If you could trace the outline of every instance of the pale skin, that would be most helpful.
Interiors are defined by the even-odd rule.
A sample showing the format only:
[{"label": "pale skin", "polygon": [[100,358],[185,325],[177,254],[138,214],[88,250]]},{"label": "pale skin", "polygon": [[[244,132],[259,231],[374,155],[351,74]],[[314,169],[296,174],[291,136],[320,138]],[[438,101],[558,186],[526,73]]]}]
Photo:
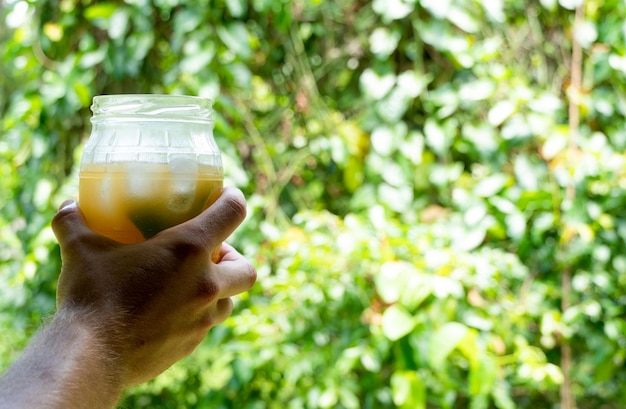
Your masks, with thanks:
[{"label": "pale skin", "polygon": [[[54,218],[52,226],[60,244],[63,263],[57,291],[57,312],[32,340],[25,351],[0,379],[0,409],[43,408],[47,409],[68,408],[102,409],[114,408],[124,388],[150,380],[193,351],[212,327],[224,321],[233,311],[232,297],[250,289],[256,280],[256,272],[252,265],[231,246],[223,242],[245,218],[245,200],[238,189],[226,188],[219,199],[201,215],[185,223],[166,230],[145,242],[133,245],[120,244],[99,235],[88,229],[75,202],[66,201]],[[222,244],[218,262],[211,261],[211,252]]]}]

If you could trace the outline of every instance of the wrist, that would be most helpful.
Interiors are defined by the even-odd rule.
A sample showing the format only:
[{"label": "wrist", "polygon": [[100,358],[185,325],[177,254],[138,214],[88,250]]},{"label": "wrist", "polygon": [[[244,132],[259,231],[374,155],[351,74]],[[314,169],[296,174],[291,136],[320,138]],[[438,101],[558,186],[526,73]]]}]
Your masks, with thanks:
[{"label": "wrist", "polygon": [[86,393],[90,389],[94,399],[111,400],[114,404],[119,397],[124,387],[123,378],[124,371],[120,347],[121,343],[109,326],[110,321],[94,311],[83,308],[65,306],[58,311],[49,325],[44,330],[44,337],[50,344],[58,342],[60,345],[48,345],[54,350],[64,349],[68,351],[60,362],[67,367],[67,373],[71,375],[72,381],[84,388]]},{"label": "wrist", "polygon": [[108,339],[103,333],[106,328],[99,324],[93,314],[73,308],[61,308],[50,322],[35,336],[25,351],[0,379],[0,407],[23,408],[43,407],[52,408],[70,408],[109,409],[114,407],[123,390],[121,359],[116,350],[110,347]]}]

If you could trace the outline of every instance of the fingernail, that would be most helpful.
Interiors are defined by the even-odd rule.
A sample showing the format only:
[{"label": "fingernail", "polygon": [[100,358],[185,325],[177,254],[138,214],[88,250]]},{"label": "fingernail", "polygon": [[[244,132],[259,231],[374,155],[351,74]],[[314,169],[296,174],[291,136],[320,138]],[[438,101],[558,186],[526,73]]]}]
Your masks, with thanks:
[{"label": "fingernail", "polygon": [[72,200],[62,204],[59,210],[59,212],[62,211],[71,210],[77,208],[77,202]]}]

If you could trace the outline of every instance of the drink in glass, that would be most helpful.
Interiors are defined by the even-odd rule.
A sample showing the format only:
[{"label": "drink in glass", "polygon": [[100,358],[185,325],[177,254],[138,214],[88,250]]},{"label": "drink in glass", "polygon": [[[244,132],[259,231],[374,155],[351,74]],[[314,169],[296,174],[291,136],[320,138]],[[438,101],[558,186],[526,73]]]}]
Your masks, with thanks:
[{"label": "drink in glass", "polygon": [[95,97],[92,107],[92,132],[84,150],[80,168],[79,202],[87,223],[92,230],[122,243],[136,243],[148,239],[163,230],[195,217],[216,200],[223,188],[223,171],[220,151],[214,141],[211,100],[196,97],[159,95],[112,95]]}]

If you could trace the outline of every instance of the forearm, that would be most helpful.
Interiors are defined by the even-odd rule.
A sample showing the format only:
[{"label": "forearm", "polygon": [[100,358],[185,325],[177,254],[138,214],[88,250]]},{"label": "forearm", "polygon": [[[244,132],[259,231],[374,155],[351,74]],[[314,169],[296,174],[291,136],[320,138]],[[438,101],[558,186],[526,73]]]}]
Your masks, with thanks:
[{"label": "forearm", "polygon": [[71,408],[108,409],[114,407],[122,391],[121,372],[117,365],[117,359],[106,348],[99,330],[89,321],[90,317],[79,313],[68,311],[61,311],[36,336],[22,355],[7,371],[0,379],[0,409],[45,408]]}]

